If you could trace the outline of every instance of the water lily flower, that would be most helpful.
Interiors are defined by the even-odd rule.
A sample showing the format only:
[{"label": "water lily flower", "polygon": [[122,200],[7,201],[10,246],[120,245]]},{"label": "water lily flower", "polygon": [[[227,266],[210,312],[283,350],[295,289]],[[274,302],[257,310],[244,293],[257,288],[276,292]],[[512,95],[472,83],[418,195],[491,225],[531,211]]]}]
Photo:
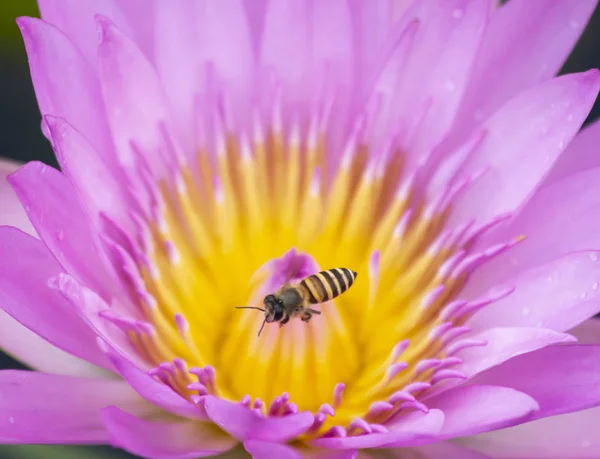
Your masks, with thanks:
[{"label": "water lily flower", "polygon": [[[600,131],[597,123],[578,133],[599,91],[598,70],[555,77],[595,7],[596,0],[512,0],[503,6],[480,0],[271,0],[121,1],[39,0],[42,19],[19,17],[45,133],[55,150],[61,171],[37,162],[2,166],[0,253],[0,346],[36,371],[0,371],[0,443],[111,444],[146,458],[178,459],[217,455],[240,445],[255,458],[432,457],[599,457],[600,329],[592,317],[600,311],[600,157],[596,153]],[[271,323],[257,336],[265,315],[235,306],[261,306],[265,295],[323,269],[348,268],[359,274],[352,288],[334,300],[315,306],[321,313],[308,322],[294,319],[282,327]]]}]

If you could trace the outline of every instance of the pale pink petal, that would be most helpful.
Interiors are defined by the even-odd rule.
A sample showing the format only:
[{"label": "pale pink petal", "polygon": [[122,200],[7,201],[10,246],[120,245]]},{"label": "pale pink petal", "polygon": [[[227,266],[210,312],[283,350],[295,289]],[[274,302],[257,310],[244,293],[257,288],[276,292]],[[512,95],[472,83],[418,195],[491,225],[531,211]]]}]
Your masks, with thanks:
[{"label": "pale pink petal", "polygon": [[100,212],[103,212],[126,227],[129,222],[129,213],[131,205],[124,190],[115,178],[116,171],[111,171],[107,166],[101,154],[95,149],[64,119],[46,115],[44,119],[49,130],[56,155],[63,171],[77,190],[89,215],[96,227],[100,228]]},{"label": "pale pink petal", "polygon": [[[448,442],[440,442],[422,446],[414,449],[415,454],[418,454],[419,459],[490,459],[490,457],[479,452],[471,450],[464,446]],[[399,459],[403,459],[401,451],[396,450],[399,454],[394,457],[394,451],[385,451],[391,453],[390,459],[398,458]],[[376,455],[373,459],[377,459]]]},{"label": "pale pink petal", "polygon": [[71,305],[58,294],[47,286],[48,280],[56,276],[63,270],[43,244],[43,243],[16,229],[8,227],[0,227],[0,300],[0,307],[7,313],[23,325],[62,350],[102,367],[108,367],[108,362],[96,344],[96,337],[92,330],[73,312]]},{"label": "pale pink petal", "polygon": [[403,15],[401,21],[407,24],[415,20],[419,20],[419,27],[397,87],[393,94],[392,104],[395,108],[396,113],[391,115],[392,129],[397,129],[394,124],[401,120],[407,125],[408,135],[400,139],[402,146],[413,160],[422,160],[423,156],[439,143],[451,125],[466,87],[476,53],[486,24],[489,7],[484,1],[453,0],[440,2],[414,2]]},{"label": "pale pink petal", "polygon": [[454,135],[466,134],[478,124],[489,117],[505,103],[520,92],[556,75],[582,33],[589,18],[594,10],[597,0],[585,0],[581,1],[561,0],[549,2],[545,0],[512,0],[495,12],[487,28],[479,50],[472,75],[454,127]]},{"label": "pale pink petal", "polygon": [[260,48],[264,23],[264,18],[268,0],[243,0],[247,15],[252,39],[252,46],[256,53],[257,53]]},{"label": "pale pink petal", "polygon": [[86,377],[105,377],[111,374],[107,371],[63,351],[42,338],[22,325],[5,312],[0,309],[0,349],[25,365],[31,368],[42,372],[62,375]]},{"label": "pale pink petal", "polygon": [[490,459],[487,455],[467,448],[467,447],[450,442],[438,442],[435,443],[408,449],[404,448],[371,450],[360,454],[357,459]]},{"label": "pale pink petal", "polygon": [[156,2],[155,28],[156,38],[156,65],[173,113],[175,124],[180,133],[183,147],[189,151],[197,147],[198,140],[194,136],[194,131],[197,127],[198,115],[195,111],[200,103],[198,96],[207,92],[207,79],[210,71],[215,72],[226,93],[228,107],[237,122],[247,116],[249,93],[253,84],[254,58],[250,35],[250,29],[242,0],[225,0],[217,2],[206,0],[193,1],[187,0],[176,0],[167,2]]},{"label": "pale pink petal", "polygon": [[513,211],[527,199],[561,153],[566,145],[580,128],[596,98],[600,84],[600,71],[591,70],[585,73],[566,75],[541,84],[520,94],[505,105],[481,126],[486,135],[467,161],[462,173],[469,175],[485,172],[483,176],[473,184],[456,204],[456,212],[453,217],[454,221],[467,221],[473,218],[484,220],[502,213]]},{"label": "pale pink petal", "polygon": [[[140,38],[143,45],[148,45],[146,32],[141,27],[134,30],[129,21],[133,17],[129,14],[125,15],[122,10],[122,3],[132,3],[132,0],[124,2],[117,0],[39,0],[38,4],[42,18],[62,30],[81,51],[87,60],[95,67],[98,43],[96,29],[94,22],[94,15],[99,14],[109,17],[129,37],[136,40]],[[128,14],[142,3],[138,1],[136,5],[131,5],[125,8]],[[140,14],[138,11],[136,23],[139,26],[142,17],[146,17],[147,13]],[[145,9],[152,9],[150,2],[144,1]],[[143,49],[148,53],[152,49]]]},{"label": "pale pink petal", "polygon": [[9,181],[17,193],[41,239],[67,272],[71,273],[79,280],[97,291],[106,298],[119,296],[119,287],[114,273],[103,251],[97,232],[68,179],[58,170],[38,162],[33,162],[24,166],[10,176]]},{"label": "pale pink petal", "polygon": [[573,253],[526,271],[507,281],[505,285],[497,286],[498,290],[507,287],[516,287],[515,291],[506,297],[489,305],[474,315],[468,324],[476,330],[484,330],[491,327],[511,327],[515,326],[542,327],[558,331],[567,331],[600,311],[600,305],[598,301],[600,277],[599,253],[595,251]]},{"label": "pale pink petal", "polygon": [[385,433],[374,433],[363,435],[340,438],[320,438],[312,441],[310,444],[320,448],[352,450],[352,449],[373,448],[385,447],[389,448],[396,447],[406,447],[434,441],[441,431],[443,427],[445,417],[443,411],[436,409],[431,409],[426,413],[418,412],[409,414],[389,425],[390,431]]},{"label": "pale pink petal", "polygon": [[[309,100],[310,89],[305,81],[311,77],[308,73],[310,58],[310,35],[309,24],[310,18],[308,2],[300,2],[292,0],[281,0],[277,1],[268,1],[260,50],[260,64],[265,70],[271,68],[275,71],[283,89],[284,99],[289,103]],[[295,56],[291,60],[289,56]]]},{"label": "pale pink petal", "polygon": [[443,428],[439,434],[440,438],[451,438],[460,437],[511,426],[524,422],[534,413],[538,411],[539,406],[536,400],[525,393],[510,387],[502,387],[494,385],[483,385],[461,386],[427,400],[427,406],[431,409],[439,409],[444,413],[445,419]]},{"label": "pale pink petal", "polygon": [[[25,17],[17,19],[26,47],[32,79],[39,107],[42,114],[49,114],[66,119],[99,151],[101,151],[107,160],[114,154],[111,137],[106,120],[98,79],[90,65],[64,34],[53,26],[39,19]],[[68,3],[73,4],[90,3],[89,0],[81,2],[75,0]],[[69,8],[56,7],[66,13]]]},{"label": "pale pink petal", "polygon": [[353,92],[354,76],[353,72],[354,64],[352,20],[349,7],[346,0],[313,1],[310,17],[311,43],[309,75],[313,78],[315,94],[322,97],[322,87],[326,85],[330,91],[335,91],[335,99],[331,108],[330,119],[327,132],[330,148],[340,148],[344,141],[349,120],[349,113]]},{"label": "pale pink petal", "polygon": [[539,403],[540,409],[533,417],[538,418],[582,410],[600,405],[600,345],[565,344],[549,347],[516,357],[502,364],[481,373],[473,379],[474,383],[490,384],[507,386],[527,394],[532,397]]},{"label": "pale pink petal", "polygon": [[559,158],[545,180],[545,184],[551,184],[564,178],[585,170],[600,167],[600,156],[598,153],[598,146],[600,143],[600,120],[596,120],[584,128],[569,144],[566,150]]},{"label": "pale pink petal", "polygon": [[191,403],[169,387],[135,366],[136,365],[112,349],[108,348],[106,354],[115,369],[128,384],[145,399],[151,403],[167,411],[188,418],[193,419],[208,420],[206,414],[202,408]]},{"label": "pale pink petal", "polygon": [[103,350],[102,340],[108,343],[121,354],[140,366],[146,365],[145,358],[140,354],[138,349],[133,345],[129,336],[125,330],[106,318],[105,314],[109,314],[113,317],[127,318],[135,324],[136,311],[114,300],[110,305],[95,292],[84,286],[70,275],[62,273],[48,281],[49,287],[60,293],[70,304],[73,314],[77,314],[99,338],[98,342]]},{"label": "pale pink petal", "polygon": [[108,443],[109,437],[101,422],[100,410],[109,405],[114,405],[139,414],[149,414],[156,410],[143,401],[124,381],[73,377],[26,371],[5,370],[0,372],[0,443],[77,444],[99,444]]},{"label": "pale pink petal", "polygon": [[252,439],[277,442],[290,440],[304,433],[314,422],[314,416],[308,411],[277,418],[261,416],[240,404],[231,402],[212,396],[207,396],[205,400],[205,408],[209,417],[224,430],[234,437],[240,440]]},{"label": "pale pink petal", "polygon": [[[40,371],[66,375],[79,376],[93,375],[98,376],[104,374],[104,370],[75,357],[55,347],[22,325],[5,312],[0,309],[0,349],[26,365]],[[0,164],[0,201],[2,202],[3,210],[0,216],[0,226],[13,226],[32,235],[36,234],[35,230],[31,224],[15,192],[6,180],[6,176],[22,165],[11,161],[1,159]]]},{"label": "pale pink petal", "polygon": [[366,83],[371,81],[374,77],[373,72],[382,57],[380,52],[374,52],[381,49],[389,33],[394,19],[392,2],[388,1],[366,2],[362,0],[348,0],[352,20],[355,39],[355,63],[356,81],[359,86],[359,94],[365,94],[367,88]]},{"label": "pale pink petal", "polygon": [[[128,0],[124,1],[117,1],[117,5],[131,28],[132,32],[131,38],[135,39],[138,46],[146,55],[153,62],[154,54],[155,37],[153,25],[157,6],[156,4],[161,2],[150,2],[147,0]],[[114,21],[122,31],[126,32],[126,27],[121,27],[119,22]],[[97,14],[105,14],[98,10]]]},{"label": "pale pink petal", "polygon": [[248,440],[244,442],[244,446],[247,452],[251,454],[253,459],[303,459],[304,457],[301,452],[294,448],[285,444],[267,442],[256,440]]},{"label": "pale pink petal", "polygon": [[296,448],[289,444],[268,442],[257,440],[246,440],[243,444],[247,452],[251,454],[253,459],[356,459],[358,455],[358,450],[334,450],[307,448],[305,447]]},{"label": "pale pink petal", "polygon": [[569,333],[577,338],[578,343],[583,344],[596,344],[600,343],[600,319],[596,318],[592,318],[585,321],[578,325],[574,328],[568,331]]},{"label": "pale pink petal", "polygon": [[587,410],[541,419],[510,428],[487,433],[461,440],[468,446],[496,458],[512,459],[519,458],[554,459],[560,458],[579,459],[597,459],[600,448],[600,440],[598,434],[598,425],[600,421],[600,408],[593,408]]},{"label": "pale pink petal", "polygon": [[156,65],[157,72],[160,77],[173,114],[173,119],[184,149],[198,147],[199,139],[195,138],[196,121],[195,104],[200,102],[195,100],[199,95],[202,88],[202,69],[200,60],[196,50],[198,46],[198,39],[197,18],[193,13],[194,9],[193,0],[174,0],[169,2],[155,1],[156,10],[155,25],[156,41],[155,45]]},{"label": "pale pink petal", "polygon": [[550,261],[569,252],[600,248],[600,219],[597,215],[597,211],[600,207],[600,168],[595,168],[586,171],[582,171],[539,189],[508,226],[497,233],[494,238],[495,242],[506,241],[521,235],[527,238],[506,253],[498,256],[475,273],[473,283],[482,288],[502,282],[518,273]]},{"label": "pale pink petal", "polygon": [[16,194],[10,185],[7,180],[7,176],[19,168],[21,164],[5,159],[0,159],[0,202],[2,202],[2,211],[0,214],[0,226],[12,226],[18,228],[27,233],[35,237],[36,233],[23,207]]},{"label": "pale pink petal", "polygon": [[98,54],[99,63],[98,69],[105,106],[118,157],[125,166],[135,166],[134,146],[142,153],[154,172],[165,175],[165,164],[169,164],[168,155],[160,150],[165,141],[161,137],[162,125],[165,129],[169,129],[169,115],[161,84],[151,64],[132,41],[128,38],[106,17],[97,16],[100,39]]},{"label": "pale pink petal", "polygon": [[109,407],[102,410],[101,415],[103,424],[110,434],[111,443],[132,453],[150,459],[191,459],[216,455],[232,448],[236,443],[235,439],[225,434],[212,424],[203,422],[191,421],[153,422],[140,419],[115,407]]},{"label": "pale pink petal", "polygon": [[485,346],[467,348],[458,353],[457,357],[464,361],[453,368],[470,377],[487,369],[502,363],[516,356],[555,344],[572,342],[576,340],[573,336],[547,329],[535,327],[496,327],[473,335],[472,339],[488,342]]}]

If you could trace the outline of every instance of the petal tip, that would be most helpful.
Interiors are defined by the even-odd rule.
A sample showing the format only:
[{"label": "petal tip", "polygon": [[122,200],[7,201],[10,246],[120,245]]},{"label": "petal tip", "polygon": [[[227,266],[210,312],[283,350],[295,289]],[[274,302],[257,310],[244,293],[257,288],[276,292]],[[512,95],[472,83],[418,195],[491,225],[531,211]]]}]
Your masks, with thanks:
[{"label": "petal tip", "polygon": [[98,43],[100,44],[106,41],[109,41],[115,37],[116,27],[112,21],[107,17],[100,14],[95,14],[94,19],[96,24],[98,37]]}]

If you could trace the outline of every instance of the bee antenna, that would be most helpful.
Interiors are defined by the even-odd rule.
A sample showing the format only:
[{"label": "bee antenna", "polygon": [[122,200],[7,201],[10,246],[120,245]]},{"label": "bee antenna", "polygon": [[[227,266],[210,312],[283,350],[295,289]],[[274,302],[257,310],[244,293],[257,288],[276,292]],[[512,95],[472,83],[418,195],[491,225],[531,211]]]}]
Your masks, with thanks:
[{"label": "bee antenna", "polygon": [[253,309],[258,310],[264,312],[265,312],[265,310],[261,308],[249,306],[244,306],[240,307],[235,307],[238,309]]},{"label": "bee antenna", "polygon": [[266,316],[265,319],[264,319],[260,329],[257,336],[259,337],[263,329],[266,322]]}]

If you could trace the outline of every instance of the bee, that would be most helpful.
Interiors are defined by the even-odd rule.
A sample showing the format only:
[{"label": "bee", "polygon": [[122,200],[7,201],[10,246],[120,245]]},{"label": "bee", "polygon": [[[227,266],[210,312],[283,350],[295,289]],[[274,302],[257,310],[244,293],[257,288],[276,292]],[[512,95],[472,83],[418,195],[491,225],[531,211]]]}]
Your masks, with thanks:
[{"label": "bee", "polygon": [[335,268],[317,273],[309,276],[297,283],[284,285],[275,292],[267,295],[263,300],[264,308],[249,306],[238,306],[237,309],[254,309],[264,312],[265,318],[258,333],[259,337],[266,323],[279,322],[280,327],[286,324],[291,318],[298,317],[305,322],[309,322],[314,314],[321,315],[320,311],[310,308],[309,305],[316,305],[333,299],[345,292],[352,286],[358,274],[346,268]]}]

